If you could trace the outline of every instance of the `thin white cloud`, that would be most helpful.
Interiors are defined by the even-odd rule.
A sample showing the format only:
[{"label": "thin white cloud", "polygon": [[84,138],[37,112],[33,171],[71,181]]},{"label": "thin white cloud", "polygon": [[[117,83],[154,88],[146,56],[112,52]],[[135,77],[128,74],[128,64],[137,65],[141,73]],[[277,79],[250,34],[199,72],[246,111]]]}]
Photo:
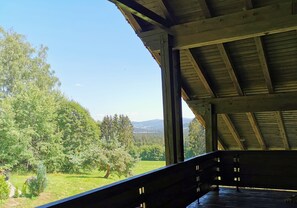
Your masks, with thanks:
[{"label": "thin white cloud", "polygon": [[76,83],[75,86],[78,87],[82,87],[83,85],[79,83]]}]

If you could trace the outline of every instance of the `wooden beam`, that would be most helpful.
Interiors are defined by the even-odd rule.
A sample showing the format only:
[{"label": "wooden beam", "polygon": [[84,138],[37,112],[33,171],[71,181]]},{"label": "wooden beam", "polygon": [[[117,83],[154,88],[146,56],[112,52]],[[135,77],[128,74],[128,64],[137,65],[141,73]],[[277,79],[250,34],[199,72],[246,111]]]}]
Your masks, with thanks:
[{"label": "wooden beam", "polygon": [[297,0],[292,0],[292,14],[297,14]]},{"label": "wooden beam", "polygon": [[[261,37],[256,37],[255,40],[256,45],[259,58],[263,72],[267,88],[269,93],[274,93],[273,84],[271,80],[269,69],[267,61],[263,44]],[[282,115],[280,111],[276,111],[278,112],[275,112],[275,118],[276,118],[280,133],[280,137],[282,138],[284,145],[285,149],[287,150],[290,148],[286,131],[282,117]]]},{"label": "wooden beam", "polygon": [[249,112],[250,113],[246,113],[246,114],[251,125],[257,139],[259,143],[261,148],[264,150],[268,149],[267,148],[267,147],[264,140],[261,132],[258,126],[257,121],[254,114]]},{"label": "wooden beam", "polygon": [[[230,77],[235,88],[238,94],[238,95],[242,96],[244,95],[238,80],[234,69],[229,56],[223,44],[217,44],[218,48],[223,59],[227,69]],[[262,149],[265,150],[266,148],[266,147],[262,134],[255,118],[254,114],[250,112],[247,112],[246,114],[254,132],[257,139]]]},{"label": "wooden beam", "polygon": [[288,150],[290,149],[290,144],[289,146],[288,138],[285,128],[281,112],[280,111],[276,111],[278,112],[275,112],[276,118],[278,122],[277,122],[279,126],[280,133],[285,149]]},{"label": "wooden beam", "polygon": [[244,146],[240,140],[240,138],[239,134],[236,129],[231,120],[229,116],[225,114],[222,114],[221,116],[227,126],[227,127],[241,150],[245,150]]},{"label": "wooden beam", "polygon": [[273,85],[271,79],[268,66],[266,57],[262,41],[261,37],[256,37],[254,38],[257,50],[258,55],[262,70],[263,70],[264,77],[269,93],[273,93],[274,89],[273,90]]},{"label": "wooden beam", "polygon": [[136,33],[140,33],[142,30],[141,26],[140,25],[132,14],[133,13],[131,13],[127,11],[122,9],[123,8],[118,7],[118,8],[125,17],[126,19],[132,27]]},{"label": "wooden beam", "polygon": [[172,37],[165,33],[160,37],[162,46],[161,50],[162,84],[163,103],[164,125],[165,148],[166,158],[166,163],[167,165],[176,163],[184,160],[183,135],[182,121],[181,98],[181,88],[179,56],[179,51],[172,51],[171,42],[172,44]]},{"label": "wooden beam", "polygon": [[166,18],[166,19],[170,20],[172,26],[173,25],[177,23],[177,21],[168,1],[169,0],[159,0],[159,5],[163,13]]},{"label": "wooden beam", "polygon": [[212,105],[209,105],[206,110],[205,116],[205,140],[206,152],[212,152],[218,150],[218,144],[217,140],[218,136],[217,131],[217,116],[214,112]]},{"label": "wooden beam", "polygon": [[249,10],[253,8],[253,4],[252,0],[243,0],[244,2],[244,8],[245,10]]},{"label": "wooden beam", "polygon": [[[243,95],[243,92],[241,88],[235,72],[234,68],[232,64],[228,53],[227,52],[223,43],[219,43],[217,46],[221,56],[226,66],[226,68],[231,79],[233,84],[236,91],[239,95]],[[212,15],[210,9],[205,0],[199,0],[199,3],[204,14],[205,18],[209,18],[213,16]],[[257,124],[255,123],[251,123],[252,126],[256,126],[257,128]],[[231,120],[229,120],[227,125],[229,124],[233,125],[231,122]],[[237,134],[233,134],[231,135],[235,135]]]},{"label": "wooden beam", "polygon": [[226,113],[233,113],[254,112],[277,111],[282,111],[297,110],[297,92],[287,92],[289,93],[268,94],[248,96],[243,96],[223,98],[213,98],[196,100],[192,100],[187,102],[191,108],[200,111],[203,115],[203,109],[205,109],[209,104],[213,104],[215,107],[215,113],[221,114]]},{"label": "wooden beam", "polygon": [[194,69],[203,85],[210,95],[212,97],[216,97],[216,96],[211,87],[210,84],[205,75],[203,72],[202,68],[200,67],[197,61],[192,54],[192,52],[191,51],[187,49],[188,50],[184,50],[184,52],[188,58]]},{"label": "wooden beam", "polygon": [[208,5],[206,1],[207,0],[198,0],[199,3],[205,18],[209,18],[213,16],[212,15]]},{"label": "wooden beam", "polygon": [[115,4],[123,9],[128,11],[142,19],[154,25],[164,28],[162,27],[167,28],[171,26],[170,22],[165,19],[157,14],[148,9],[140,4],[134,1],[128,0],[108,0],[111,2]]},{"label": "wooden beam", "polygon": [[[203,46],[229,42],[244,39],[257,37],[265,35],[297,30],[297,16],[292,13],[292,2],[286,2],[277,4],[231,14],[211,18],[194,22],[172,26],[169,31],[175,38],[173,45],[173,49],[186,49]],[[151,48],[151,50],[159,50],[154,37],[155,33],[159,33],[157,29],[152,31],[146,32],[139,34],[147,47]]]},{"label": "wooden beam", "polygon": [[235,71],[230,59],[229,55],[226,50],[224,45],[222,44],[218,44],[217,46],[221,55],[222,58],[226,66],[226,68],[234,86],[234,89],[235,87],[237,93],[242,96],[243,94],[243,92],[240,85],[237,77],[235,73]]}]

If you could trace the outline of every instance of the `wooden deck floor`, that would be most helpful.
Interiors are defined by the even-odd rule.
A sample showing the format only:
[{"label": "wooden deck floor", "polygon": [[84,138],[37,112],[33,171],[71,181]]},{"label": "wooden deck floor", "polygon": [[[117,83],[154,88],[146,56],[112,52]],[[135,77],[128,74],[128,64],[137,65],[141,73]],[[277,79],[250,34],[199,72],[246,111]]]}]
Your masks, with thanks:
[{"label": "wooden deck floor", "polygon": [[200,198],[200,204],[196,201],[191,204],[186,208],[219,208],[223,207],[234,208],[288,208],[297,207],[297,197],[294,198],[294,202],[292,202],[292,196],[297,194],[292,192],[286,192],[274,191],[262,190],[240,189],[240,192],[237,192],[236,189],[228,188],[220,188],[220,192],[215,192],[213,191]]}]

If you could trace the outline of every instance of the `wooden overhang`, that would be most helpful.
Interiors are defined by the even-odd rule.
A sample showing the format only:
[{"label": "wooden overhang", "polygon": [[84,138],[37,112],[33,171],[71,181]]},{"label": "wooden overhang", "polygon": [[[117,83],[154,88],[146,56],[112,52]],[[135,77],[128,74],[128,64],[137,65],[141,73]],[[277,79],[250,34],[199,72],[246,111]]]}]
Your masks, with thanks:
[{"label": "wooden overhang", "polygon": [[161,51],[164,46],[164,37],[170,37],[170,45],[173,51],[179,51],[178,60],[174,62],[180,64],[180,73],[183,98],[201,123],[212,125],[208,118],[209,110],[217,116],[217,136],[219,149],[232,150],[290,150],[297,149],[297,0],[291,0],[169,0],[109,0],[116,4],[155,59],[160,65],[162,61]]}]

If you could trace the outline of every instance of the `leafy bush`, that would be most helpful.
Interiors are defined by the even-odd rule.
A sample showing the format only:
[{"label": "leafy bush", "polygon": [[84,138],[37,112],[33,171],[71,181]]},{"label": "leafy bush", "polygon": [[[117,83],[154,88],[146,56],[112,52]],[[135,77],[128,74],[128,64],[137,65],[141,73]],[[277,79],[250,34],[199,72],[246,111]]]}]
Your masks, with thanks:
[{"label": "leafy bush", "polygon": [[20,195],[19,188],[16,186],[15,192],[13,196],[13,198],[18,198]]},{"label": "leafy bush", "polygon": [[0,176],[0,200],[3,200],[8,198],[9,196],[9,187],[6,181],[5,180],[5,176],[1,175]]},{"label": "leafy bush", "polygon": [[24,184],[22,191],[24,195],[31,196],[39,196],[45,189],[47,185],[46,168],[43,164],[40,164],[37,169],[37,176],[33,176],[27,179],[25,183]]}]

